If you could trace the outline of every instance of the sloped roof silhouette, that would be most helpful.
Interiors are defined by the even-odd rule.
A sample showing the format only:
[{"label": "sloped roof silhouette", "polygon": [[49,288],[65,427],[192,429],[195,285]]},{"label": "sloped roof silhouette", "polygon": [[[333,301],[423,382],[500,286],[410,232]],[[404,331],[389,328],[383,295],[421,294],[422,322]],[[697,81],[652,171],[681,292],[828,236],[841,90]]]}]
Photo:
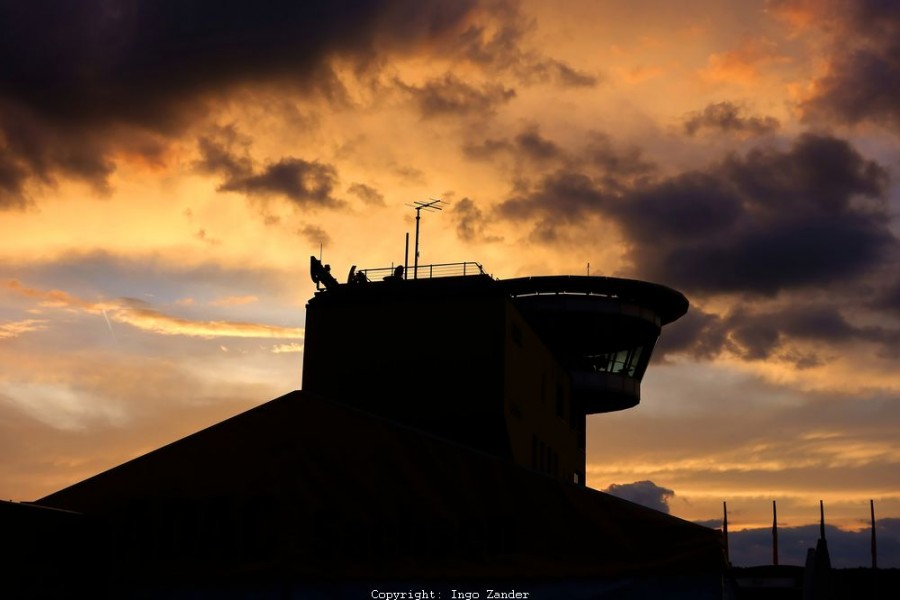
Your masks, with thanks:
[{"label": "sloped roof silhouette", "polygon": [[114,567],[136,575],[152,571],[155,577],[185,578],[272,577],[352,580],[368,578],[414,579],[604,577],[661,574],[715,574],[725,569],[720,533],[597,491],[558,481],[499,458],[297,390],[50,495],[36,504],[79,512],[101,519],[109,528]]}]

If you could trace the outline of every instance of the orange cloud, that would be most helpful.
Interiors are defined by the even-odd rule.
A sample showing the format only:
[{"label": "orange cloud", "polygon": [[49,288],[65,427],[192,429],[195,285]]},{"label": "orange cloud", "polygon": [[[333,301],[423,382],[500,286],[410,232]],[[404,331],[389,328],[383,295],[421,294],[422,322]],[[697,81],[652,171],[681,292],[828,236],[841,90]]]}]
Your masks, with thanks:
[{"label": "orange cloud", "polygon": [[272,352],[276,354],[285,353],[299,353],[303,351],[303,345],[298,343],[290,343],[288,344],[281,344],[277,345],[272,348]]},{"label": "orange cloud", "polygon": [[708,59],[708,66],[699,73],[702,79],[712,82],[723,82],[750,85],[757,83],[762,76],[762,68],[777,63],[788,62],[790,58],[778,52],[776,43],[768,38],[753,38],[745,37],[737,47],[725,52],[711,54]]},{"label": "orange cloud", "polygon": [[229,296],[211,301],[208,304],[212,306],[232,306],[245,305],[257,302],[258,301],[258,297],[251,295],[243,295],[241,296]]},{"label": "orange cloud", "polygon": [[107,307],[94,303],[86,302],[61,290],[42,290],[28,287],[23,285],[17,280],[6,280],[5,287],[23,296],[39,300],[39,305],[43,307],[54,308],[79,308],[91,310],[101,310]]},{"label": "orange cloud", "polygon": [[663,70],[658,67],[635,66],[635,67],[619,69],[618,70],[620,77],[627,83],[632,85],[642,83],[657,77],[663,74]]},{"label": "orange cloud", "polygon": [[17,337],[24,333],[46,329],[45,320],[33,319],[27,319],[25,320],[0,323],[0,339],[11,338]]},{"label": "orange cloud", "polygon": [[824,7],[824,3],[820,0],[771,0],[765,10],[793,28],[797,30],[804,30],[813,24],[817,18],[821,17]]},{"label": "orange cloud", "polygon": [[143,330],[164,335],[181,335],[210,338],[217,337],[266,338],[279,338],[283,339],[302,338],[303,328],[291,328],[243,322],[219,321],[196,321],[167,315],[151,309],[121,308],[112,313],[111,318],[118,322],[125,323]]},{"label": "orange cloud", "polygon": [[[56,308],[78,309],[91,314],[103,314],[113,321],[124,323],[143,330],[164,335],[182,335],[207,338],[224,337],[297,339],[303,337],[303,329],[242,322],[222,321],[199,321],[168,315],[153,309],[142,306],[135,306],[136,302],[122,299],[100,302],[92,302],[81,299],[61,290],[43,290],[26,287],[16,280],[8,280],[5,287],[22,295],[39,300],[41,306]],[[238,304],[246,303],[246,299],[256,297],[238,297]]]}]

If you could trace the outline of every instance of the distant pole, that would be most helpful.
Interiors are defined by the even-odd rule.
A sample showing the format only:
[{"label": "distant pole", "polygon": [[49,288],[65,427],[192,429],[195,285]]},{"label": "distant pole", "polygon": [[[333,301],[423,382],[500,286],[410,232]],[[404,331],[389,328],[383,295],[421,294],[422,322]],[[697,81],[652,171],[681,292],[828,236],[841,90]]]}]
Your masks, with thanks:
[{"label": "distant pole", "polygon": [[826,539],[825,530],[824,504],[820,499],[820,538],[824,540]]},{"label": "distant pole", "polygon": [[587,276],[590,276],[590,262],[588,262],[587,265]]},{"label": "distant pole", "polygon": [[772,530],[773,546],[773,564],[777,566],[779,564],[778,555],[778,542],[777,519],[777,509],[775,500],[772,501],[773,515],[773,526]]},{"label": "distant pole", "polygon": [[723,501],[723,531],[725,546],[725,551],[726,561],[729,565],[730,563],[729,540],[728,535],[728,523],[727,502]]},{"label": "distant pole", "polygon": [[405,247],[404,270],[404,279],[408,278],[408,262],[409,240],[409,232],[406,232],[405,241]]},{"label": "distant pole", "polygon": [[874,508],[874,500],[870,499],[871,530],[871,552],[872,570],[877,569],[877,552],[876,529],[876,524]]}]

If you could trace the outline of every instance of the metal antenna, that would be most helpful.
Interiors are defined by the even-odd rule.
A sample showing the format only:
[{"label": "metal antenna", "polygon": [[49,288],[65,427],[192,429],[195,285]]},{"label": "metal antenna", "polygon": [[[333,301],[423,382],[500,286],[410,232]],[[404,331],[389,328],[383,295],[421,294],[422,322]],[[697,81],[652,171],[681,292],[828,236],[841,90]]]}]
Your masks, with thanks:
[{"label": "metal antenna", "polygon": [[824,504],[822,500],[820,500],[820,538],[824,540],[826,536],[825,535],[825,523],[824,508]]},{"label": "metal antenna", "polygon": [[416,201],[412,204],[407,204],[405,205],[415,209],[416,213],[416,231],[415,240],[414,263],[414,279],[417,279],[417,273],[419,254],[419,241],[420,219],[420,213],[423,209],[427,211],[440,211],[443,209],[437,205],[443,202],[441,199],[430,198],[430,202]]},{"label": "metal antenna", "polygon": [[725,548],[725,553],[726,561],[730,564],[729,548],[728,529],[728,521],[727,502],[723,501],[723,532]]},{"label": "metal antenna", "polygon": [[876,529],[876,524],[874,506],[874,500],[870,499],[871,530],[870,550],[871,552],[871,569],[877,569],[877,552]]},{"label": "metal antenna", "polygon": [[773,549],[773,564],[777,566],[779,563],[778,540],[777,517],[777,513],[776,502],[774,499],[772,502],[773,516],[772,538],[773,544],[772,551]]}]

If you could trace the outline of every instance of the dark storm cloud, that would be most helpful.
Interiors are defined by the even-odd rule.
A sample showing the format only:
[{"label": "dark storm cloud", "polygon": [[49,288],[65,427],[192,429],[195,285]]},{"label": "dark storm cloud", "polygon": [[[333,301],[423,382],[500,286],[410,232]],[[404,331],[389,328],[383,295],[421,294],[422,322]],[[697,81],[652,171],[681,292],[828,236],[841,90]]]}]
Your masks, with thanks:
[{"label": "dark storm cloud", "polygon": [[657,485],[651,481],[640,481],[627,484],[612,484],[607,488],[602,491],[621,498],[631,501],[667,514],[669,513],[668,500],[676,495],[674,491]]},{"label": "dark storm cloud", "polygon": [[747,313],[743,307],[737,307],[725,316],[705,312],[701,309],[693,307],[685,316],[669,326],[661,338],[657,352],[660,359],[665,360],[671,355],[683,354],[699,359],[712,359],[727,349],[745,360],[763,360],[777,354],[781,348],[784,338],[778,324],[762,315]]},{"label": "dark storm cloud", "polygon": [[534,28],[535,23],[524,15],[518,2],[507,0],[494,0],[485,3],[496,17],[497,26],[491,27],[482,23],[472,23],[455,41],[452,51],[460,57],[489,71],[510,72],[523,84],[550,83],[565,87],[595,87],[600,79],[595,75],[577,70],[568,64],[533,51],[524,51],[522,42],[527,33]]},{"label": "dark storm cloud", "polygon": [[331,165],[292,157],[286,157],[273,164],[266,165],[261,172],[243,177],[236,177],[228,180],[219,187],[220,190],[242,192],[251,196],[283,196],[299,206],[341,207],[345,202],[334,196],[334,189],[338,180],[336,169]]},{"label": "dark storm cloud", "polygon": [[[52,184],[55,176],[80,178],[103,190],[114,167],[112,155],[123,149],[158,157],[161,144],[207,114],[210,103],[241,83],[280,83],[307,95],[317,91],[333,97],[336,80],[328,62],[336,56],[353,61],[361,69],[375,69],[386,52],[411,52],[424,47],[443,53],[470,27],[477,8],[475,0],[397,0],[382,2],[363,0],[254,3],[242,0],[228,2],[121,0],[89,0],[70,2],[0,0],[0,177],[0,206],[22,206],[27,183]],[[288,166],[247,185],[267,188]],[[134,145],[134,138],[159,136],[153,143]]]},{"label": "dark storm cloud", "polygon": [[486,139],[476,142],[468,142],[463,145],[462,150],[467,157],[473,160],[493,160],[502,155],[513,158],[515,162],[520,163],[527,161],[537,165],[562,164],[569,164],[572,159],[560,145],[542,135],[537,126],[530,126],[525,128],[511,139]]},{"label": "dark storm cloud", "polygon": [[[733,156],[705,172],[715,183],[702,188],[723,190],[722,205],[738,205],[741,214],[726,222],[696,221],[701,227],[695,240],[681,240],[677,245],[640,248],[636,253],[643,266],[657,278],[663,274],[690,289],[702,292],[750,291],[771,295],[783,289],[821,285],[851,279],[888,260],[898,243],[887,227],[888,218],[884,198],[888,175],[879,164],[864,159],[848,142],[832,137],[807,134],[799,137],[788,151],[767,147],[751,151],[744,157]],[[657,218],[643,219],[639,204],[629,202],[618,205],[618,217],[632,239],[643,240],[648,228],[661,225]],[[674,232],[691,226],[691,222],[675,222],[665,227]],[[680,201],[686,204],[703,202],[702,189],[697,189],[697,202],[683,196]]]},{"label": "dark storm cloud", "polygon": [[383,194],[376,189],[368,185],[360,183],[353,183],[348,187],[347,192],[354,195],[368,205],[375,206],[384,206],[385,202]]},{"label": "dark storm cloud", "polygon": [[616,147],[608,135],[598,132],[589,132],[587,146],[578,154],[589,166],[599,170],[602,175],[602,180],[607,187],[620,190],[633,188],[648,177],[656,170],[656,166],[644,159],[641,149],[635,146],[629,147]]},{"label": "dark storm cloud", "polygon": [[900,3],[881,0],[840,0],[823,4],[817,17],[826,31],[834,36],[828,73],[816,82],[814,95],[803,104],[810,114],[822,115],[840,122],[853,124],[865,121],[883,123],[900,130]]},{"label": "dark storm cloud", "polygon": [[487,221],[483,212],[472,199],[467,197],[454,204],[450,211],[451,216],[456,222],[457,237],[465,242],[484,241],[490,242],[499,241],[503,238],[484,234]]},{"label": "dark storm cloud", "polygon": [[471,160],[493,160],[501,156],[507,156],[512,158],[517,162],[528,161],[535,164],[568,163],[571,159],[566,151],[557,143],[543,136],[537,126],[531,126],[525,128],[512,138],[494,139],[489,138],[478,142],[468,142],[463,144],[462,151]]},{"label": "dark storm cloud", "polygon": [[858,326],[850,323],[835,306],[803,306],[794,305],[775,314],[759,315],[759,319],[772,322],[782,331],[793,337],[815,340],[824,340],[838,342],[857,340],[876,342],[892,343],[896,342],[896,335],[889,330],[876,326]]},{"label": "dark storm cloud", "polygon": [[563,225],[577,223],[583,216],[608,210],[608,205],[613,199],[594,178],[578,171],[562,169],[554,173],[544,176],[537,185],[502,202],[497,208],[499,215],[504,218],[520,221],[536,216],[540,218],[532,233],[532,237],[548,244],[560,239],[559,227]]},{"label": "dark storm cloud", "polygon": [[733,157],[724,164],[723,175],[736,184],[746,197],[752,200],[755,206],[767,212],[783,214],[785,210],[800,217],[812,211],[830,215],[846,214],[851,210],[851,203],[862,198],[879,198],[885,191],[888,181],[887,171],[876,162],[867,160],[845,140],[825,135],[806,134],[799,137],[788,152],[770,147],[760,147],[751,151],[742,159]]},{"label": "dark storm cloud", "polygon": [[194,166],[203,173],[220,175],[230,179],[235,179],[250,176],[253,170],[253,165],[249,153],[250,139],[239,134],[234,126],[212,128],[209,135],[199,137],[197,142],[200,158]]},{"label": "dark storm cloud", "polygon": [[685,316],[665,327],[665,334],[661,336],[653,356],[664,359],[670,354],[685,354],[702,359],[709,359],[718,355],[726,345],[728,332],[727,327],[720,316],[692,306]]},{"label": "dark storm cloud", "polygon": [[833,301],[828,304],[793,304],[776,310],[766,311],[751,311],[740,308],[736,309],[723,320],[723,325],[728,330],[727,347],[738,355],[751,360],[765,359],[775,356],[793,363],[799,368],[816,366],[830,360],[813,354],[798,353],[788,348],[788,340],[798,340],[827,343],[836,345],[851,342],[867,342],[879,345],[890,352],[900,341],[900,332],[880,326],[852,324]]},{"label": "dark storm cloud", "polygon": [[600,81],[597,76],[577,70],[566,64],[560,61],[552,60],[549,66],[558,82],[565,86],[574,87],[593,87]]},{"label": "dark storm cloud", "polygon": [[564,152],[561,147],[554,142],[542,136],[536,126],[524,131],[515,137],[515,147],[520,153],[537,162],[545,162],[550,160],[557,159],[564,156]]},{"label": "dark storm cloud", "polygon": [[633,241],[641,244],[688,243],[732,227],[742,214],[741,202],[729,185],[713,174],[697,172],[688,172],[663,181],[655,185],[632,192],[626,201],[610,210],[628,230]]},{"label": "dark storm cloud", "polygon": [[483,116],[493,114],[498,107],[510,101],[516,94],[514,90],[495,83],[489,83],[476,87],[457,78],[450,73],[441,78],[432,80],[419,87],[398,83],[400,87],[413,96],[423,117],[428,118],[448,115],[453,116],[470,115]]},{"label": "dark storm cloud", "polygon": [[28,175],[27,169],[23,166],[14,154],[6,149],[0,147],[0,208],[22,207],[28,203],[23,188]]},{"label": "dark storm cloud", "polygon": [[475,2],[400,0],[381,2],[361,0],[292,2],[286,1],[267,2],[263,10],[258,4],[240,0],[226,2],[125,0],[113,3],[103,0],[60,4],[51,0],[38,0],[26,3],[7,1],[0,3],[0,53],[4,95],[61,119],[120,119],[158,126],[168,121],[165,112],[182,97],[247,80],[288,79],[304,84],[315,83],[327,58],[338,54],[364,59],[379,47],[411,47],[457,30],[473,10]]},{"label": "dark storm cloud", "polygon": [[210,135],[198,138],[200,158],[194,165],[200,172],[219,175],[225,181],[217,188],[221,191],[241,192],[249,196],[264,197],[276,196],[285,198],[299,206],[336,208],[344,205],[344,201],[334,196],[334,192],[339,180],[336,169],[331,165],[294,157],[285,157],[276,162],[267,164],[257,170],[249,155],[249,140],[239,135],[233,127],[213,128]]},{"label": "dark storm cloud", "polygon": [[[0,90],[0,194],[20,204],[27,199],[26,184],[31,181],[44,186],[56,184],[56,175],[74,178],[88,183],[101,193],[108,191],[106,179],[114,170],[114,165],[105,153],[106,143],[98,131],[90,129],[80,130],[80,126],[62,122],[57,126],[49,126],[31,110],[6,101],[4,92]],[[126,148],[132,145],[125,143]]]},{"label": "dark storm cloud", "polygon": [[456,218],[457,224],[457,236],[464,241],[473,241],[480,233],[484,226],[484,216],[482,212],[470,198],[463,198],[460,202],[456,203],[451,210],[451,214]]},{"label": "dark storm cloud", "polygon": [[730,132],[747,133],[758,135],[776,131],[780,125],[777,119],[771,117],[745,116],[741,107],[731,102],[726,101],[706,106],[702,111],[692,113],[684,119],[684,129],[687,134],[692,136],[702,129],[707,129],[719,132]]},{"label": "dark storm cloud", "polygon": [[544,243],[568,242],[569,236],[563,231],[565,227],[580,223],[584,217],[608,213],[624,190],[629,190],[652,173],[655,167],[644,160],[639,148],[617,148],[606,135],[589,131],[585,145],[573,152],[567,151],[554,142],[542,136],[536,127],[529,127],[510,140],[488,140],[485,145],[472,147],[467,153],[470,157],[489,152],[507,152],[517,166],[517,178],[510,197],[497,206],[496,211],[502,218],[517,220],[538,219],[531,233],[531,239]]},{"label": "dark storm cloud", "polygon": [[736,292],[747,291],[770,296],[785,289],[825,285],[854,279],[885,259],[896,242],[884,224],[852,213],[844,220],[813,215],[809,219],[775,223],[769,226],[754,221],[733,229],[731,238],[726,231],[716,232],[718,239],[699,240],[679,247],[664,249],[662,254],[654,253],[652,248],[643,248],[639,253],[641,266],[656,278],[665,277],[688,289],[708,293]]},{"label": "dark storm cloud", "polygon": [[487,139],[479,142],[468,142],[463,145],[462,150],[466,157],[473,160],[490,160],[502,152],[510,151],[514,148],[508,140]]},{"label": "dark storm cloud", "polygon": [[317,246],[321,244],[325,246],[330,245],[331,239],[325,230],[318,226],[314,225],[307,225],[297,231],[298,235],[304,238],[313,246]]},{"label": "dark storm cloud", "polygon": [[[828,136],[807,134],[798,137],[788,149],[762,145],[742,156],[734,155],[706,168],[653,180],[637,158],[613,154],[606,159],[607,166],[592,169],[584,164],[542,176],[535,184],[517,192],[497,207],[498,214],[504,218],[535,221],[534,237],[548,243],[560,238],[561,230],[591,216],[610,219],[619,225],[630,247],[630,257],[639,276],[670,283],[691,293],[750,292],[769,296],[786,289],[825,285],[859,277],[872,267],[887,264],[898,245],[888,226],[889,215],[884,197],[888,173],[879,165],[862,157],[847,141]],[[619,161],[634,167],[635,175],[629,178],[613,167]]]},{"label": "dark storm cloud", "polygon": [[865,342],[878,345],[889,353],[900,343],[900,331],[877,325],[857,325],[848,320],[841,307],[846,300],[834,298],[825,303],[793,302],[784,306],[768,309],[761,309],[739,304],[724,315],[711,314],[694,307],[683,318],[668,326],[660,341],[657,353],[664,361],[670,354],[684,354],[701,359],[709,359],[726,350],[745,360],[765,360],[773,357],[792,363],[798,368],[806,368],[823,364],[833,357],[824,358],[810,352],[800,352],[793,348],[791,342],[799,341],[820,342],[836,345],[852,342]]},{"label": "dark storm cloud", "polygon": [[876,308],[886,310],[900,316],[900,279],[890,284],[880,292],[878,296],[870,303]]}]

